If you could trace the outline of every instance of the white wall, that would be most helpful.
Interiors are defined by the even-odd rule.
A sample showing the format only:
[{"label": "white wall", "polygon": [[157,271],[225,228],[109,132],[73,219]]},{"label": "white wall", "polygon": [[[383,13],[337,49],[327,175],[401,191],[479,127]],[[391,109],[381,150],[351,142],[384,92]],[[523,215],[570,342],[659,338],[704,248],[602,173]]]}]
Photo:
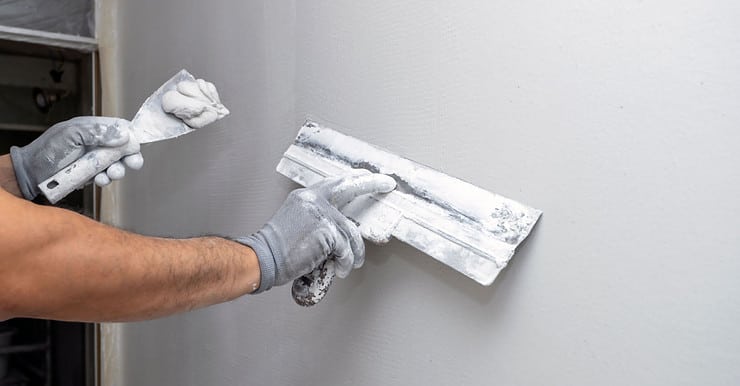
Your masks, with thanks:
[{"label": "white wall", "polygon": [[119,4],[120,100],[124,116],[132,116],[139,104],[158,85],[182,66],[216,83],[233,115],[215,126],[175,140],[145,148],[146,168],[126,178],[114,191],[115,219],[124,228],[155,235],[244,234],[258,229],[293,186],[273,168],[307,115],[346,128],[346,132],[545,211],[540,223],[493,287],[482,287],[397,241],[383,247],[370,247],[366,266],[335,286],[323,304],[307,310],[293,304],[287,288],[171,318],[122,326],[114,366],[124,375],[110,384],[133,385],[452,385],[730,385],[740,383],[740,203],[740,107],[740,3],[724,0],[554,2],[550,1],[262,1],[128,0]]}]

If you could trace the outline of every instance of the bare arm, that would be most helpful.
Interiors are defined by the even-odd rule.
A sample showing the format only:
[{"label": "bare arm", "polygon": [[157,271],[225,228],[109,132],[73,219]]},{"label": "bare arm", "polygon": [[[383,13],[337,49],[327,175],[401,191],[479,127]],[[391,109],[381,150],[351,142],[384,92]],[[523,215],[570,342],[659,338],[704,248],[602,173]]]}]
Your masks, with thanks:
[{"label": "bare arm", "polygon": [[[154,318],[230,300],[255,290],[260,285],[260,270],[256,256],[250,248],[222,238],[210,237],[181,240],[146,237],[109,227],[67,210],[36,205],[16,197],[0,188],[0,276],[2,283],[0,294],[0,319],[15,317],[37,317],[64,320],[93,321],[122,321]],[[0,184],[7,189],[3,166],[5,155],[0,160]]]}]

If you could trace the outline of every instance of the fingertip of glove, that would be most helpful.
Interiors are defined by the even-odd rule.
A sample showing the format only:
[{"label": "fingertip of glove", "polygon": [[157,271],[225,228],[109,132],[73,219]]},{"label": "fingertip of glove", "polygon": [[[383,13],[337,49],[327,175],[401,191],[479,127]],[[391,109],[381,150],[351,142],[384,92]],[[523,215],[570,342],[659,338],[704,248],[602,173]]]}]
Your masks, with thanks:
[{"label": "fingertip of glove", "polygon": [[111,183],[111,179],[108,176],[106,172],[102,172],[98,174],[97,174],[94,179],[94,183],[98,186],[102,187],[106,186]]},{"label": "fingertip of glove", "polygon": [[111,180],[118,180],[122,179],[125,175],[125,168],[121,162],[116,162],[111,165],[107,169],[106,173]]},{"label": "fingertip of glove", "polygon": [[376,174],[378,191],[380,193],[388,193],[396,189],[397,184],[395,179],[388,175],[382,174]]},{"label": "fingertip of glove", "polygon": [[123,158],[123,163],[128,167],[133,170],[139,170],[143,167],[144,161],[143,157],[141,153],[134,153]]}]

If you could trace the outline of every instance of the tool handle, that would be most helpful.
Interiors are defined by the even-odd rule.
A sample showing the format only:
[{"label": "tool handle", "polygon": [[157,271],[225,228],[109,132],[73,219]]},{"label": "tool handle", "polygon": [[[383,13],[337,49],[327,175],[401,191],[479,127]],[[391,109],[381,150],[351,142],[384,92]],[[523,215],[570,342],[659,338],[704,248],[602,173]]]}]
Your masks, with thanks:
[{"label": "tool handle", "polygon": [[126,155],[134,153],[139,151],[139,145],[137,141],[129,141],[125,146],[117,147],[104,147],[98,148],[87,153],[77,160],[38,185],[40,189],[50,202],[54,204],[76,189],[82,186],[111,165],[119,160]]},{"label": "tool handle", "polygon": [[294,280],[292,287],[292,296],[295,302],[302,306],[309,307],[317,304],[326,296],[335,276],[334,260],[327,260],[313,271],[306,275]]}]

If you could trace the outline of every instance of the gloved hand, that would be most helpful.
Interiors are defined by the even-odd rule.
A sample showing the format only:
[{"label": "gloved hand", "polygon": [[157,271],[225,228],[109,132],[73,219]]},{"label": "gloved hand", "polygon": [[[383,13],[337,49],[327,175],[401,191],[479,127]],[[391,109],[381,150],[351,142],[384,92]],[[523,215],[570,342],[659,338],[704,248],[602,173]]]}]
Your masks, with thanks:
[{"label": "gloved hand", "polygon": [[261,281],[257,293],[288,283],[312,271],[328,258],[334,259],[336,275],[342,278],[346,277],[353,268],[359,268],[364,263],[365,247],[360,233],[356,225],[337,210],[363,194],[384,193],[392,191],[396,185],[395,180],[388,175],[367,173],[345,177],[328,179],[309,187],[291,192],[282,206],[262,229],[253,235],[235,240],[250,247],[256,252],[259,262],[261,274]]},{"label": "gloved hand", "polygon": [[[25,198],[30,200],[36,197],[40,192],[38,184],[44,181],[75,161],[86,153],[99,147],[123,148],[131,141],[137,140],[129,136],[131,123],[124,119],[105,117],[78,117],[56,124],[44,132],[41,136],[25,147],[11,147],[11,156],[17,182]],[[125,174],[124,164],[133,169],[140,169],[144,163],[140,152],[122,152],[122,162],[116,162],[95,177],[94,181],[98,185],[103,186],[109,184],[113,180],[122,178]],[[138,150],[138,146],[133,147]]]}]

